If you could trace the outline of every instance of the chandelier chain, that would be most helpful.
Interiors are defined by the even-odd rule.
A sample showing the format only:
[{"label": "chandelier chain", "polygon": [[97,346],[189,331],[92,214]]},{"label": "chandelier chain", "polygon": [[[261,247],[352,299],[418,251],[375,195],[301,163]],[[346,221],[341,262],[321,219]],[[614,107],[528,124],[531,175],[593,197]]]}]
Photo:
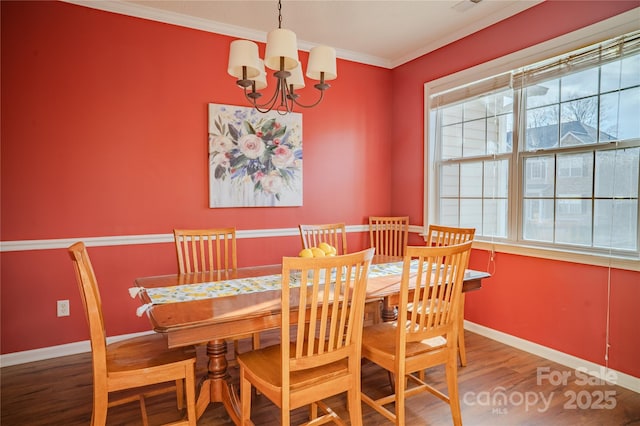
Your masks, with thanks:
[{"label": "chandelier chain", "polygon": [[282,7],[281,0],[278,0],[278,28],[281,29],[282,27],[282,12],[281,14]]}]

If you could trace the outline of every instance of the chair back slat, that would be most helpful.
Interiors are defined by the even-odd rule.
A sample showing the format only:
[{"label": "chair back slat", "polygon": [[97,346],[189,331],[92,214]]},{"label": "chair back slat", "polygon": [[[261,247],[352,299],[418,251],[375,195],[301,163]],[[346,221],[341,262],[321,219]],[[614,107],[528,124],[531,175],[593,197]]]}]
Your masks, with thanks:
[{"label": "chair back slat", "polygon": [[178,265],[178,269],[181,274],[188,273],[197,273],[207,271],[234,270],[237,269],[237,258],[236,229],[230,228],[198,229],[193,230],[179,229],[174,229],[174,238],[176,249]]},{"label": "chair back slat", "polygon": [[[397,327],[399,341],[415,342],[430,338],[441,336],[446,337],[457,324],[458,312],[464,276],[468,264],[472,243],[469,241],[462,244],[439,247],[417,247],[409,246],[405,257],[400,292],[400,303],[398,309],[398,324],[405,324],[405,327]],[[411,269],[411,261],[417,262],[417,269]],[[410,291],[411,284],[415,284],[415,291]]]},{"label": "chair back slat", "polygon": [[404,256],[408,242],[409,220],[409,216],[369,216],[369,223],[370,245],[376,249],[376,254],[392,256]]},{"label": "chair back slat", "polygon": [[[282,345],[283,379],[293,371],[317,367],[351,356],[359,357],[364,315],[364,305],[369,266],[374,253],[373,248],[356,253],[338,256],[314,258],[283,257],[282,282],[282,322],[281,341],[293,343]],[[298,310],[290,313],[291,304],[299,305]],[[290,285],[299,280],[299,287]]]},{"label": "chair back slat", "polygon": [[299,229],[303,248],[318,247],[321,242],[324,242],[336,248],[337,254],[339,255],[348,254],[347,245],[346,228],[344,223],[337,223],[333,224],[328,224],[312,225],[300,224]]}]

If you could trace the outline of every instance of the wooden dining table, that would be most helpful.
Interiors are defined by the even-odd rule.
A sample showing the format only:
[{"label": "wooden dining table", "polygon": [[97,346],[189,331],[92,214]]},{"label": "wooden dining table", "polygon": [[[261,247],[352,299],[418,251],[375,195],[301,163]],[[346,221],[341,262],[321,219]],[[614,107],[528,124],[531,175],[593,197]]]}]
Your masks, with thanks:
[{"label": "wooden dining table", "polygon": [[[196,405],[197,417],[200,418],[210,403],[221,402],[236,425],[240,425],[240,402],[231,382],[228,371],[226,339],[257,332],[280,328],[281,293],[278,289],[195,299],[156,304],[148,294],[148,289],[165,290],[170,293],[173,287],[195,285],[205,283],[223,283],[240,279],[258,277],[272,277],[281,273],[281,264],[245,267],[227,271],[210,271],[198,273],[142,277],[135,280],[136,289],[143,290],[137,293],[143,303],[143,311],[147,314],[154,331],[166,335],[169,348],[205,344],[208,358],[208,373],[199,384],[199,391]],[[367,303],[365,323],[393,319],[400,285],[401,275],[397,273],[390,275],[369,276],[367,287]],[[483,279],[491,276],[486,272],[466,270],[463,292],[481,289]],[[375,256],[372,265],[401,265],[402,257]],[[292,290],[292,297],[297,297],[297,291]]]}]

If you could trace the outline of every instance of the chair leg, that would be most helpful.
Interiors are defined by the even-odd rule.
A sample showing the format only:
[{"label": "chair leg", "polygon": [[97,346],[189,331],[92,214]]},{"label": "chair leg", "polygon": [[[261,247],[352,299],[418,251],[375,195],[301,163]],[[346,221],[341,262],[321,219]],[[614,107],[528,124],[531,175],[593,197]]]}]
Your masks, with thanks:
[{"label": "chair leg", "polygon": [[281,425],[284,426],[290,426],[290,411],[288,403],[286,404],[282,404],[281,409]]},{"label": "chair leg", "polygon": [[[404,371],[403,369],[401,377],[396,377],[395,384],[395,404],[396,426],[405,426],[405,393],[407,380],[404,375]],[[397,375],[400,376],[400,374]]]},{"label": "chair leg", "polygon": [[93,410],[91,424],[93,426],[101,426],[106,424],[108,401],[108,393],[104,391],[98,389],[94,386],[93,406]]},{"label": "chair leg", "polygon": [[465,296],[463,292],[460,298],[460,311],[459,320],[458,343],[458,349],[460,360],[460,365],[464,367],[467,363],[466,358],[465,344],[464,337],[464,304]]},{"label": "chair leg", "polygon": [[140,408],[141,410],[142,420],[143,426],[147,426],[149,425],[148,420],[148,418],[144,396],[142,393],[139,397]]},{"label": "chair leg", "polygon": [[182,410],[184,407],[184,383],[182,379],[177,379],[175,382],[176,386],[177,408],[178,410]]},{"label": "chair leg", "polygon": [[449,402],[452,414],[453,422],[454,426],[462,426],[461,414],[461,410],[458,392],[457,369],[457,355],[454,353],[447,363],[445,368],[448,391]]},{"label": "chair leg", "polygon": [[195,390],[196,386],[195,381],[195,365],[187,366],[187,370],[185,376],[185,389],[187,405],[187,417],[189,426],[196,426],[197,417],[196,410],[196,399]]},{"label": "chair leg", "polygon": [[250,418],[251,408],[251,396],[252,386],[250,381],[245,378],[245,372],[242,367],[240,370],[240,383],[241,405],[241,425],[247,425],[251,424]]},{"label": "chair leg", "polygon": [[348,400],[348,406],[350,422],[350,426],[362,426],[363,423],[362,418],[362,403],[360,397],[361,392],[360,390],[360,386],[358,386],[353,389],[349,390],[347,394]]}]

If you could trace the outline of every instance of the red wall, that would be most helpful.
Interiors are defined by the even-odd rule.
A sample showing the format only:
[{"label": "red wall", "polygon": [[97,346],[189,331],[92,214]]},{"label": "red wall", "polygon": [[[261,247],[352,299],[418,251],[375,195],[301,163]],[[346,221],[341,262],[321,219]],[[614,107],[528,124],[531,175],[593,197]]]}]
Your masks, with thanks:
[{"label": "red wall", "polygon": [[[338,75],[319,107],[303,111],[304,160],[304,207],[288,208],[208,209],[207,103],[246,105],[243,94],[226,71],[230,37],[95,10],[62,2],[1,1],[2,116],[2,241],[172,233],[173,228],[235,226],[240,230],[292,228],[301,223],[344,221],[348,224],[363,224],[368,215],[390,213],[390,156],[392,129],[387,120],[391,98],[390,70],[339,60]],[[2,253],[1,353],[14,352],[85,340],[89,338],[71,263],[64,249]],[[135,304],[126,290],[138,276],[176,272],[175,252],[170,243],[89,248],[103,293],[108,335],[116,335],[150,329],[148,320],[134,316]],[[283,255],[298,254],[299,238],[239,240],[240,265],[278,263]],[[64,318],[55,317],[57,299],[70,299],[72,316]],[[314,88],[301,91],[303,103],[315,98]],[[363,244],[360,235],[350,235],[350,249]]]},{"label": "red wall", "polygon": [[[497,254],[495,274],[485,282],[483,290],[467,295],[465,319],[599,364],[604,365],[608,280],[608,269],[604,268],[504,254]],[[393,213],[408,212],[414,217],[422,215],[423,200],[414,196],[423,191],[423,152],[424,136],[422,123],[424,119],[424,84],[428,82],[534,45],[616,15],[640,5],[639,1],[546,1],[513,17],[392,70],[392,82],[394,89],[392,120],[399,133],[394,140],[391,205]],[[640,340],[637,336],[638,306],[640,299],[640,272],[612,270],[610,280],[611,302],[609,367],[640,378]],[[487,269],[487,253],[475,249],[471,262],[473,268],[483,270]]]},{"label": "red wall", "polygon": [[[304,207],[284,208],[208,209],[207,178],[207,102],[245,105],[242,94],[225,71],[230,37],[118,15],[60,2],[1,2],[2,118],[1,222],[2,241],[123,235],[169,234],[174,227],[235,226],[239,229],[293,228],[299,223],[342,221],[361,225],[370,214],[410,214],[412,224],[422,225],[423,83],[621,13],[638,2],[560,2],[549,1],[494,26],[391,71],[339,60],[337,77],[321,106],[304,111]],[[478,293],[468,294],[466,318],[478,323],[602,364],[607,269],[498,254],[495,274]],[[88,334],[70,261],[64,249],[1,253],[1,350],[3,354],[85,340]],[[109,336],[149,329],[148,319],[134,316],[136,304],[125,291],[138,276],[176,272],[175,255],[170,243],[89,248],[101,287]],[[638,344],[629,324],[638,323],[631,303],[639,301],[639,273],[613,271],[611,275],[611,367],[640,377]],[[240,265],[275,263],[300,249],[297,237],[239,240]],[[55,300],[70,299],[72,316],[59,319],[55,315]],[[471,261],[476,269],[486,269],[486,252],[475,251]],[[361,248],[365,238],[350,234],[350,249]],[[314,97],[313,89],[303,91],[303,99]]]}]

